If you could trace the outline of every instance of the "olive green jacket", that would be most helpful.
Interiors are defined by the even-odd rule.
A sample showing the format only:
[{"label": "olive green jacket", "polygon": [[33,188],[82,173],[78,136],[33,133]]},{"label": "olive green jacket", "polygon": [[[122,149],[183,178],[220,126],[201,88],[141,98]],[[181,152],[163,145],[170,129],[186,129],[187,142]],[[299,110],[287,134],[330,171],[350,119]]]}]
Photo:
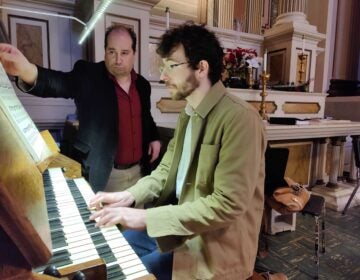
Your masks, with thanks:
[{"label": "olive green jacket", "polygon": [[177,171],[182,151],[182,146],[186,127],[190,117],[183,112],[180,115],[175,133],[159,166],[148,176],[143,178],[129,190],[134,195],[137,205],[146,202],[155,202],[156,207],[147,210],[147,231],[150,236],[155,238],[161,251],[174,250],[173,279],[183,280],[187,279],[246,279],[252,275],[257,251],[258,239],[263,210],[264,170],[264,154],[266,146],[266,139],[264,125],[259,115],[250,104],[227,93],[222,83],[218,82],[211,89],[196,109],[192,119],[191,159],[188,173],[177,205],[167,205],[167,201],[175,195]]}]

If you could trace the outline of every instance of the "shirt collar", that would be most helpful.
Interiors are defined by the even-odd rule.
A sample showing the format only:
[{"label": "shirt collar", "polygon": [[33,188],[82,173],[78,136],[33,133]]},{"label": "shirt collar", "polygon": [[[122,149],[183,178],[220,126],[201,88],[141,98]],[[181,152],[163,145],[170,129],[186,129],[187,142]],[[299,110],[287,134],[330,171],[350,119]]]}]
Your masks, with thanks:
[{"label": "shirt collar", "polygon": [[212,86],[203,99],[194,111],[200,116],[204,119],[213,108],[219,101],[227,92],[226,89],[221,81],[218,81]]},{"label": "shirt collar", "polygon": [[191,105],[188,103],[187,103],[185,107],[185,109],[184,109],[186,114],[191,117],[193,116],[195,112]]}]

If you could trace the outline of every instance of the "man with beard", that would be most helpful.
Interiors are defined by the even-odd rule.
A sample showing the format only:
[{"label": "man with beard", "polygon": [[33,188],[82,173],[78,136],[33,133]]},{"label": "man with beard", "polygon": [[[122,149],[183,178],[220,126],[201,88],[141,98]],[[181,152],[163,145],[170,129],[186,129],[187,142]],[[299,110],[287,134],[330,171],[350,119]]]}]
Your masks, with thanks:
[{"label": "man with beard", "polygon": [[[223,51],[216,36],[204,27],[193,24],[185,24],[164,33],[157,50],[163,61],[161,76],[174,100],[186,99],[187,103],[185,110],[181,112],[174,135],[160,164],[150,175],[141,179],[133,186],[123,192],[112,193],[98,192],[88,206],[98,208],[89,218],[97,221],[97,226],[106,226],[120,223],[129,229],[123,233],[149,271],[160,280],[167,279],[247,279],[252,276],[257,252],[257,247],[263,208],[264,164],[264,155],[266,144],[264,125],[257,111],[248,103],[228,94],[220,79],[222,68]],[[148,202],[154,203],[155,207],[150,209],[138,209],[130,208]]]},{"label": "man with beard", "polygon": [[87,179],[94,190],[119,191],[135,184],[140,177],[149,173],[150,169],[150,163],[158,158],[160,150],[160,144],[158,132],[150,111],[150,100],[151,88],[149,82],[143,77],[135,72],[133,68],[135,59],[136,47],[136,35],[132,29],[119,25],[114,25],[107,29],[105,36],[105,54],[104,61],[97,63],[88,62],[81,60],[76,63],[72,71],[67,73],[43,68],[29,62],[19,50],[9,44],[0,44],[0,60],[5,70],[9,74],[17,77],[17,85],[23,91],[41,97],[54,97],[73,98],[76,104],[79,121],[79,127],[74,144],[72,157],[81,163],[83,176]]}]

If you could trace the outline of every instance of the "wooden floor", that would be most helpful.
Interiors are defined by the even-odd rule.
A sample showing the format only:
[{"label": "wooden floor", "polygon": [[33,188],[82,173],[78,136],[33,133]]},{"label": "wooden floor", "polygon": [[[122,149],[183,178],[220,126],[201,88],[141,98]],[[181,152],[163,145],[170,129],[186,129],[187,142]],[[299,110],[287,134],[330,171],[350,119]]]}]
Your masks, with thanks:
[{"label": "wooden floor", "polygon": [[[360,206],[348,209],[345,216],[338,212],[327,209],[326,214],[326,253],[320,255],[320,279],[328,279],[332,280],[343,279],[360,279]],[[282,232],[275,235],[267,235],[269,250],[268,256],[262,259],[258,259],[256,266],[257,270],[267,270],[281,272],[285,273],[289,279],[304,280],[313,279],[315,265],[313,261],[314,245],[314,217],[297,214],[296,230],[292,232]]]}]

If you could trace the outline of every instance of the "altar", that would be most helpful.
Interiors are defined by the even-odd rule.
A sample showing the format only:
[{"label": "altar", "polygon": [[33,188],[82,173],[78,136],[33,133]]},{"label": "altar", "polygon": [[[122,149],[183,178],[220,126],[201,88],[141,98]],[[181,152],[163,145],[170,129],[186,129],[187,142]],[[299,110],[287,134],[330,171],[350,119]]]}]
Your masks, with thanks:
[{"label": "altar", "polygon": [[[280,125],[265,123],[269,146],[274,147],[285,147],[289,149],[289,157],[286,171],[286,175],[301,183],[310,187],[313,192],[324,196],[328,207],[338,211],[343,209],[353,189],[353,185],[343,180],[344,169],[348,171],[350,181],[355,179],[355,168],[352,153],[351,136],[360,134],[360,122],[355,122],[348,120],[338,120],[324,119],[325,99],[327,94],[317,93],[269,91],[266,100],[266,111],[269,117],[292,117],[302,119],[309,119],[308,124]],[[178,114],[185,105],[186,101],[175,101],[171,100],[165,86],[157,83],[152,83],[152,114],[161,134],[165,146],[171,138],[177,121]],[[261,99],[260,90],[244,89],[229,89],[229,92],[247,101],[258,109]]]}]

